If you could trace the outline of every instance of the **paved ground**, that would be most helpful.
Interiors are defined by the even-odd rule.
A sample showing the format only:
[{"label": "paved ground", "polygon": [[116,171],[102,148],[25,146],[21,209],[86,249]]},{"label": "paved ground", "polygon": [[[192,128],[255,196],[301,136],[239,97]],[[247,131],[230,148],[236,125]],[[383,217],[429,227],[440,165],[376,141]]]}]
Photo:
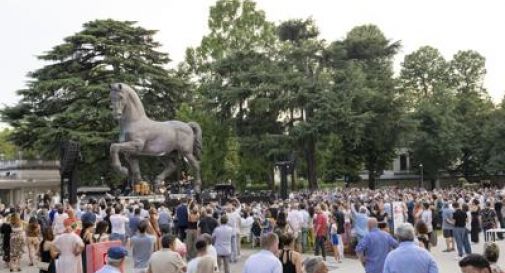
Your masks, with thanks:
[{"label": "paved ground", "polygon": [[[439,266],[439,272],[444,273],[456,273],[460,272],[456,258],[457,252],[446,253],[441,251],[445,248],[445,242],[443,242],[443,238],[439,237],[439,245],[431,250]],[[333,258],[328,258],[328,263],[331,273],[364,273],[363,268],[357,259],[345,258],[343,262],[338,264],[334,262]],[[244,263],[248,256],[258,251],[257,249],[244,249],[241,257],[238,263],[231,265],[231,273],[241,273]],[[502,253],[499,260],[499,264],[505,265],[505,240],[497,241]],[[23,272],[32,273],[39,272],[35,267],[28,267],[28,262],[26,259],[22,261]],[[472,251],[475,253],[482,253],[483,244],[482,241],[478,244],[472,244]],[[0,268],[0,273],[9,272],[8,268],[4,264]],[[130,258],[127,262],[129,268],[126,272],[132,272],[132,263]]]}]

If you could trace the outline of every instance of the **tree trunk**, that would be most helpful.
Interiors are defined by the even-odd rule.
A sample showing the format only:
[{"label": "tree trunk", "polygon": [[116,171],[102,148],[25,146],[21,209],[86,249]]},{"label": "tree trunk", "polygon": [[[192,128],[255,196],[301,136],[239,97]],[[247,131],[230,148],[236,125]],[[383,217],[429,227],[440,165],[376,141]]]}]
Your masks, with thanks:
[{"label": "tree trunk", "polygon": [[274,169],[275,168],[271,167],[269,172],[268,173],[268,186],[270,190],[274,191],[275,189],[275,178]]},{"label": "tree trunk", "polygon": [[370,168],[368,171],[369,171],[368,178],[368,186],[370,190],[375,190],[376,184],[375,170]]},{"label": "tree trunk", "polygon": [[309,136],[306,141],[306,146],[305,153],[307,164],[307,177],[310,191],[311,190],[317,190],[318,188],[317,178],[316,167],[316,148],[315,141],[313,136]]}]

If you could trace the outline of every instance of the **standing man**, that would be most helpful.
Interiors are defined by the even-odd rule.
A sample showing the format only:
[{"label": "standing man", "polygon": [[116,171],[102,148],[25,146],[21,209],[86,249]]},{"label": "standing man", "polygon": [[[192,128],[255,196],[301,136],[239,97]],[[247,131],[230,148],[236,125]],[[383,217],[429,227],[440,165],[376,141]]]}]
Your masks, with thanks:
[{"label": "standing man", "polygon": [[200,260],[204,257],[208,255],[207,252],[207,242],[202,238],[196,241],[195,245],[197,252],[197,256],[189,262],[187,268],[187,272],[185,273],[197,273],[197,267]]},{"label": "standing man", "polygon": [[206,210],[202,212],[202,214],[200,220],[198,224],[198,234],[200,235],[205,234],[212,235],[214,230],[218,225],[218,223],[216,219],[212,217],[212,209],[210,208],[206,208]]},{"label": "standing man", "polygon": [[301,203],[300,202],[299,209],[300,215],[302,219],[301,237],[302,251],[304,254],[307,250],[308,242],[308,236],[310,216],[307,210],[306,209],[305,204]]},{"label": "standing man", "polygon": [[243,273],[282,273],[283,269],[282,265],[277,255],[279,251],[278,247],[279,241],[278,236],[274,233],[268,233],[261,236],[260,242],[262,250],[257,253],[250,256],[245,263]]},{"label": "standing man", "polygon": [[183,198],[180,203],[177,207],[176,209],[177,227],[177,233],[180,240],[184,242],[186,238],[186,230],[188,227],[188,209],[185,198],[184,200]]},{"label": "standing man", "polygon": [[292,206],[291,204],[291,209],[288,213],[287,218],[287,222],[291,229],[293,237],[294,237],[295,245],[295,249],[296,251],[300,251],[301,247],[300,236],[301,229],[303,222],[303,220],[298,210],[298,206],[297,204],[293,204]]},{"label": "standing man", "polygon": [[390,251],[398,246],[398,242],[388,233],[378,229],[377,218],[369,218],[368,225],[369,232],[358,244],[356,251],[361,262],[364,265],[366,273],[382,273],[384,266],[385,259]]},{"label": "standing man", "polygon": [[164,235],[161,240],[162,249],[154,253],[149,261],[147,273],[163,273],[167,272],[174,273],[186,273],[186,264],[181,256],[175,250],[175,243],[176,237],[173,235]]},{"label": "standing man", "polygon": [[87,204],[86,207],[86,212],[82,214],[80,218],[82,223],[90,223],[94,225],[95,225],[96,221],[96,216],[93,212],[93,205],[91,204]]},{"label": "standing man", "polygon": [[468,220],[467,217],[467,213],[462,210],[458,202],[453,202],[453,207],[455,210],[453,215],[454,223],[453,235],[456,241],[458,253],[459,258],[462,258],[464,253],[465,255],[471,254],[471,248],[468,236],[468,232],[466,228],[466,224]]},{"label": "standing man", "polygon": [[224,273],[230,273],[229,262],[230,264],[230,257],[232,252],[231,245],[233,236],[233,229],[227,225],[228,221],[228,217],[225,215],[223,215],[220,220],[221,225],[217,227],[214,231],[212,236],[216,250],[217,256],[218,266],[221,271],[221,264],[224,268]]},{"label": "standing man", "polygon": [[431,238],[431,235],[433,231],[433,216],[432,211],[428,202],[425,202],[423,205],[423,210],[421,214],[421,218],[422,220],[426,225],[428,229],[428,238],[432,239]]},{"label": "standing man", "polygon": [[151,236],[146,234],[146,230],[148,226],[148,220],[142,220],[139,225],[137,234],[132,237],[131,239],[132,257],[134,261],[134,273],[146,273],[148,268],[148,263],[154,250],[156,239]]},{"label": "standing man", "polygon": [[123,215],[121,214],[120,214],[122,210],[121,205],[117,205],[115,208],[115,214],[110,216],[111,232],[110,241],[116,240],[120,240],[121,241],[124,246],[126,242],[126,225],[129,221],[129,219]]},{"label": "standing man", "polygon": [[328,218],[324,212],[323,214],[321,207],[317,206],[319,207],[316,207],[316,214],[317,214],[314,221],[314,232],[316,236],[315,249],[315,255],[318,256],[319,254],[319,249],[321,249],[323,260],[327,261],[326,260],[326,250],[325,243],[327,238],[328,228]]},{"label": "standing man", "polygon": [[453,230],[454,229],[453,210],[450,206],[450,204],[446,198],[444,201],[442,212],[442,227],[443,237],[445,238],[446,246],[446,250],[443,250],[443,252],[447,252],[454,251]]},{"label": "standing man", "polygon": [[400,243],[399,246],[388,254],[384,263],[384,269],[383,273],[401,273],[405,272],[412,273],[438,273],[438,267],[433,257],[426,249],[419,247],[417,243],[414,242],[415,235],[413,226],[409,223],[402,223],[397,228],[397,237]]}]

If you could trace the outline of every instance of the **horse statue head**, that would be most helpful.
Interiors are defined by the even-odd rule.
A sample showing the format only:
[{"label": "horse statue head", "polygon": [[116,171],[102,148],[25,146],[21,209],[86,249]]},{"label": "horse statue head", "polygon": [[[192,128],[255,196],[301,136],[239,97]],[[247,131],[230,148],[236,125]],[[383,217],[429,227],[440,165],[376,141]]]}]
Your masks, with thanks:
[{"label": "horse statue head", "polygon": [[131,87],[126,84],[122,83],[114,83],[109,85],[110,89],[111,104],[112,114],[115,120],[119,120],[123,118],[135,119],[136,118],[145,116],[143,105],[135,91]]}]

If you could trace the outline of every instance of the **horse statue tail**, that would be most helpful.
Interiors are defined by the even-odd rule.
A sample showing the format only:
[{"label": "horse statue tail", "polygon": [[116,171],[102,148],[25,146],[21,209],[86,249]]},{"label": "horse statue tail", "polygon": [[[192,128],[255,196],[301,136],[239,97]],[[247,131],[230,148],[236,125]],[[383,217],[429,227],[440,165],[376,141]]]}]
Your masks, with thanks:
[{"label": "horse statue tail", "polygon": [[199,124],[195,122],[188,122],[188,124],[191,128],[192,129],[194,134],[193,151],[193,155],[199,160],[201,160],[202,146],[202,132],[201,128]]}]

